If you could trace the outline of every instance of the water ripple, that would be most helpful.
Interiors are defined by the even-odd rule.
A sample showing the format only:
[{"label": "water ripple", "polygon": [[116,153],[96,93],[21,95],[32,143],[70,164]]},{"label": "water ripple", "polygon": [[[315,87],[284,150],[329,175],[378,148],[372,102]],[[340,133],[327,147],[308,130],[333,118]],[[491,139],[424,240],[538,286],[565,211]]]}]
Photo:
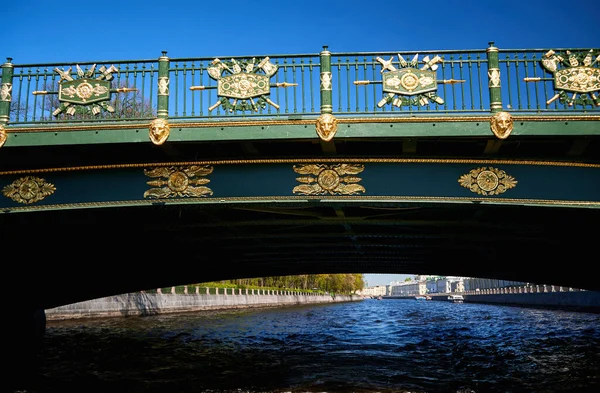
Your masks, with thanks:
[{"label": "water ripple", "polygon": [[439,301],[423,302],[408,300],[366,300],[361,302],[273,309],[257,309],[75,321],[49,322],[37,393],[99,392],[172,393],[322,392],[501,393],[536,392],[551,393],[600,392],[600,315],[594,314],[474,304],[453,304]]}]

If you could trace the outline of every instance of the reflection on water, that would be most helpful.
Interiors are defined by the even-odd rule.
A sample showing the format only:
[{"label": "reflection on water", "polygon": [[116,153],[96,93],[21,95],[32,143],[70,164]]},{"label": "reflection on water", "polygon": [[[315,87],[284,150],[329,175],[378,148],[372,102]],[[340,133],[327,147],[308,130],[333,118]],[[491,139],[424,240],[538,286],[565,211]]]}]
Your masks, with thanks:
[{"label": "reflection on water", "polygon": [[38,393],[150,392],[171,393],[178,392],[414,392],[600,392],[600,315],[594,314],[475,304],[454,304],[438,301],[421,302],[413,300],[369,300],[359,302],[271,309],[203,312],[173,315],[77,321],[48,322]]}]

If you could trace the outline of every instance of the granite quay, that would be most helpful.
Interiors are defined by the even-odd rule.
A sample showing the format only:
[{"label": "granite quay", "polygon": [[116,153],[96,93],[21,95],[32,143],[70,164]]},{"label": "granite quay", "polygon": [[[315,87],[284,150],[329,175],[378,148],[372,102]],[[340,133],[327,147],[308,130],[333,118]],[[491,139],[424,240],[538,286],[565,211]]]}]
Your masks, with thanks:
[{"label": "granite quay", "polygon": [[277,307],[310,304],[346,302],[363,300],[359,295],[344,295],[329,293],[324,294],[303,292],[290,290],[252,289],[214,288],[204,288],[196,287],[193,293],[188,293],[187,286],[184,294],[177,294],[174,286],[169,293],[163,293],[159,288],[156,293],[142,292],[130,293],[90,300],[62,306],[45,310],[47,320],[59,320],[104,317],[155,315],[159,314],[208,310],[262,307]]}]

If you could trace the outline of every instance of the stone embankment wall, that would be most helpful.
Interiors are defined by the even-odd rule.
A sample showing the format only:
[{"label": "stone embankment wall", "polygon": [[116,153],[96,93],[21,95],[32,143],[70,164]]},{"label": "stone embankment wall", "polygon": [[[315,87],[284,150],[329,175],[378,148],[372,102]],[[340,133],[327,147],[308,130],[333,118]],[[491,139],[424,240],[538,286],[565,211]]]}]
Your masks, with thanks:
[{"label": "stone embankment wall", "polygon": [[[534,292],[526,292],[520,291],[511,292],[504,289],[496,289],[477,292],[460,292],[454,293],[463,295],[465,303],[501,304],[500,305],[537,307],[589,312],[600,313],[600,292],[579,290],[573,291],[562,291],[546,292],[542,291]],[[428,294],[433,300],[442,301],[448,301],[448,296],[451,293]],[[415,299],[414,295],[409,296],[389,296],[384,298],[392,299],[394,298],[401,299]]]},{"label": "stone embankment wall", "polygon": [[592,291],[577,291],[573,292],[551,292],[529,293],[493,294],[464,295],[465,302],[476,303],[498,304],[524,306],[546,307],[569,310],[576,310],[588,312],[600,312],[600,292]]},{"label": "stone embankment wall", "polygon": [[262,294],[173,294],[151,293],[134,293],[118,295],[76,303],[45,310],[47,320],[57,320],[102,317],[151,315],[180,312],[190,312],[194,311],[259,307],[276,307],[297,305],[356,301],[363,300],[359,295],[327,295],[277,291],[262,291]]}]

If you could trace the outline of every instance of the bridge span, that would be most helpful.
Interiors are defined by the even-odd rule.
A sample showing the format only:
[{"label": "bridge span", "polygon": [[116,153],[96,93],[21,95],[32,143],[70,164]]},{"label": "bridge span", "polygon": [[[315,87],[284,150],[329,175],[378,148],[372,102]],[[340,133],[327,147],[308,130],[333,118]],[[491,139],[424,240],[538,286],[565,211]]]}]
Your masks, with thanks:
[{"label": "bridge span", "polygon": [[0,220],[7,288],[18,310],[45,309],[89,299],[153,288],[232,278],[323,273],[406,273],[483,277],[600,290],[600,281],[590,272],[595,262],[597,225],[600,220],[600,50],[596,48],[501,49],[491,43],[480,50],[335,53],[325,47],[315,54],[180,58],[170,58],[166,52],[151,60],[67,61],[61,64],[3,64],[0,103]]}]

